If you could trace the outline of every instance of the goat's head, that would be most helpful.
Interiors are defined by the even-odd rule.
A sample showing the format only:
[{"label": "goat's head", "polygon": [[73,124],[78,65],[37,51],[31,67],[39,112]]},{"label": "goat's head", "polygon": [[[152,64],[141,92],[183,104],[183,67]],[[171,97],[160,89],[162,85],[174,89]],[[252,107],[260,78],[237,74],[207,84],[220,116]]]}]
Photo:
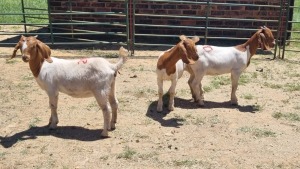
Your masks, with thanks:
[{"label": "goat's head", "polygon": [[[36,36],[32,36],[26,37],[22,35],[19,42],[21,44],[20,49],[21,47],[22,59],[25,63],[26,62],[30,61],[32,59],[36,59],[45,60],[50,63],[53,62],[51,58],[50,57],[51,52],[49,47],[40,41],[36,39],[38,37]],[[38,58],[30,58],[32,57],[40,57]]]},{"label": "goat's head", "polygon": [[257,33],[258,39],[258,41],[261,49],[264,50],[270,50],[270,48],[273,48],[275,44],[275,40],[271,30],[265,26],[262,26],[260,30],[259,29]]},{"label": "goat's head", "polygon": [[187,64],[194,64],[196,60],[197,61],[199,57],[197,53],[197,49],[195,43],[199,41],[201,39],[197,36],[194,36],[192,39],[188,38],[184,35],[182,35],[180,36],[181,42],[179,44],[179,48],[180,54],[182,57],[183,62]]}]

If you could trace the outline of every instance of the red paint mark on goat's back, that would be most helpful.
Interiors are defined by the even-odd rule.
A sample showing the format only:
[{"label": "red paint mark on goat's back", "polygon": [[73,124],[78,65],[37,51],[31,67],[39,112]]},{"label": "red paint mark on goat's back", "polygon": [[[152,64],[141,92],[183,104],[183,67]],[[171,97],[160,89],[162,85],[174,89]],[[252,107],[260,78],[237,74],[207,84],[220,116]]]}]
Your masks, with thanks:
[{"label": "red paint mark on goat's back", "polygon": [[88,60],[87,58],[83,58],[79,60],[78,63],[78,64],[82,63],[85,64],[89,61]]},{"label": "red paint mark on goat's back", "polygon": [[204,45],[203,47],[204,51],[209,52],[213,50],[211,46],[207,45]]}]

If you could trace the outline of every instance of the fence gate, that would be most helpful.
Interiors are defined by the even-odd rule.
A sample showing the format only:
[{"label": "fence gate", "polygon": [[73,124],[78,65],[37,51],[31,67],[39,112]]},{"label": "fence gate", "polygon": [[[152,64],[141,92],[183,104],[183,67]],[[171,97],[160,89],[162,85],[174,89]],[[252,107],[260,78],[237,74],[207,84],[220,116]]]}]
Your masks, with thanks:
[{"label": "fence gate", "polygon": [[[47,44],[52,45],[94,45],[98,44],[111,45],[126,45],[133,55],[136,46],[171,46],[178,42],[178,36],[182,34],[189,36],[198,35],[201,39],[200,43],[218,45],[222,42],[224,46],[234,45],[244,42],[256,31],[259,26],[265,25],[271,28],[279,46],[276,45],[274,52],[274,58],[279,57],[284,58],[286,51],[298,51],[288,45],[299,41],[299,36],[292,36],[300,33],[300,29],[297,30],[295,25],[299,23],[298,18],[293,18],[293,12],[300,9],[294,4],[294,0],[278,0],[273,2],[247,3],[236,3],[232,1],[206,0],[207,1],[189,0],[113,0],[94,1],[58,0],[54,1],[50,0],[18,0],[9,2],[14,4],[14,8],[19,7],[18,11],[7,11],[0,14],[0,26],[11,25],[25,26],[22,32],[12,31],[0,32],[0,35],[12,35],[12,38],[0,41],[0,45],[15,45],[18,40],[20,34],[27,35],[38,35],[41,40]],[[279,13],[276,17],[268,17],[266,12]],[[8,18],[19,18],[16,20],[6,19]]]},{"label": "fence gate", "polygon": [[[0,23],[0,25],[24,25],[24,29],[23,32],[5,32],[0,34],[5,35],[38,35],[42,41],[49,45],[92,45],[101,44],[112,45],[116,44],[121,45],[128,45],[128,48],[133,48],[132,40],[129,38],[133,36],[131,33],[132,29],[130,29],[129,22],[133,16],[128,14],[130,12],[128,7],[130,7],[129,2],[130,0],[117,0],[110,3],[108,2],[99,4],[89,1],[85,2],[69,0],[67,1],[35,0],[36,1],[28,0],[18,0],[21,2],[16,4],[20,6],[20,12],[8,13],[0,13],[0,16],[18,16],[21,21],[13,22]],[[0,45],[15,45],[18,40],[18,37],[0,42]],[[87,8],[87,6],[93,7],[93,5],[99,5],[98,10],[92,10],[92,8]],[[105,9],[107,6],[111,6],[109,10]]]}]

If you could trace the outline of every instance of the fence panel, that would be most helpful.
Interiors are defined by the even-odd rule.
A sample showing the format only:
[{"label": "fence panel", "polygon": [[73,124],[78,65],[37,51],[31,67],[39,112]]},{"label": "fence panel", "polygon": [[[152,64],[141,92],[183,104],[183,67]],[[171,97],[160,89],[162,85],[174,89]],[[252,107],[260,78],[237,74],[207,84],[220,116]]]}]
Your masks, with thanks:
[{"label": "fence panel", "polygon": [[299,47],[300,47],[299,43],[300,45],[300,1],[287,1],[288,4],[286,8],[288,17],[289,16],[292,16],[286,25],[287,31],[284,32],[284,44],[282,47],[283,50],[282,55],[282,59],[284,59],[286,50],[287,51],[296,52],[300,52]]},{"label": "fence panel", "polygon": [[[278,26],[284,12],[282,12],[277,16],[268,17],[264,11],[271,12],[280,11],[282,5],[277,3],[276,5],[271,3],[265,5],[261,4],[239,3],[233,3],[231,0],[230,3],[221,3],[213,1],[189,1],[175,0],[171,1],[167,0],[138,0],[134,2],[136,7],[135,18],[135,32],[134,37],[135,45],[171,46],[178,41],[178,35],[183,34],[190,36],[197,35],[203,40],[199,43],[222,45],[232,45],[240,43],[248,39],[252,34],[256,32],[259,27],[264,25],[270,27],[276,36],[278,41],[282,40],[277,33],[279,30],[280,26]],[[137,10],[142,8],[145,10]],[[158,36],[157,40],[154,39]]]},{"label": "fence panel", "polygon": [[[128,18],[127,14],[128,8],[128,0],[118,0],[110,3],[113,7],[117,2],[117,8],[111,8],[108,11],[105,5],[109,5],[110,1],[104,1],[101,3],[95,3],[88,1],[85,2],[68,0],[69,1],[58,1],[44,0],[43,4],[44,8],[33,7],[35,1],[29,0],[21,0],[20,12],[8,13],[2,13],[1,16],[17,16],[22,17],[22,22],[1,22],[0,25],[24,25],[24,31],[20,32],[8,32],[0,33],[0,35],[38,35],[46,44],[53,45],[79,45],[102,44],[115,44],[128,45],[128,29],[127,31]],[[3,45],[9,45],[14,44],[17,42],[5,41],[0,43]],[[45,20],[43,21],[35,22],[31,19]],[[95,5],[99,5],[98,10],[94,10]],[[38,27],[41,29],[34,29],[33,32],[31,27]],[[105,21],[108,17],[110,22]],[[28,30],[29,26],[31,30]],[[51,12],[55,10],[55,12]]]},{"label": "fence panel", "polygon": [[[198,35],[202,40],[199,42],[203,44],[222,45],[234,45],[246,41],[259,27],[264,25],[271,28],[277,40],[277,44],[281,45],[280,49],[276,44],[274,55],[274,59],[276,56],[277,48],[282,51],[283,58],[285,51],[297,51],[293,48],[285,45],[299,41],[298,36],[289,36],[296,35],[300,32],[295,26],[300,22],[294,19],[286,23],[286,19],[291,19],[292,10],[299,10],[299,7],[294,6],[294,0],[277,0],[270,2],[253,1],[252,3],[245,1],[238,2],[228,1],[214,1],[208,0],[204,1],[182,0],[114,0],[92,1],[82,1],[66,0],[62,1],[40,0],[18,0],[18,11],[0,13],[0,19],[7,17],[18,18],[18,21],[11,21],[1,22],[0,26],[11,25],[20,25],[24,26],[24,31],[20,32],[0,32],[0,35],[40,35],[41,39],[50,45],[70,45],[111,44],[126,45],[133,53],[136,46],[171,46],[178,42],[178,36],[182,34],[189,36]],[[0,42],[0,45],[14,45],[16,41],[5,40]],[[293,25],[296,29],[288,30]]]}]

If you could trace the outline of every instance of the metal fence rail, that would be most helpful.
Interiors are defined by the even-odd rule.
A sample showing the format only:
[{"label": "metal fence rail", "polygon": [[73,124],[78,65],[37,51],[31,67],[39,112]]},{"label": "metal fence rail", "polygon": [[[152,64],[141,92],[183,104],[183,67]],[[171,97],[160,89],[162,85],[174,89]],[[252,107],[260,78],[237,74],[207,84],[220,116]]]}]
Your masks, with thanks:
[{"label": "metal fence rail", "polygon": [[[165,0],[115,0],[124,4],[124,8],[122,12],[108,12],[104,11],[90,12],[77,11],[73,9],[72,0],[67,1],[68,10],[54,13],[50,11],[50,0],[45,0],[47,4],[48,8],[29,7],[24,5],[24,1],[31,1],[29,0],[21,0],[22,10],[17,13],[0,13],[3,16],[22,16],[23,19],[21,23],[0,23],[0,26],[11,25],[20,25],[24,26],[24,30],[21,34],[26,35],[39,35],[47,37],[46,43],[50,45],[75,45],[108,44],[113,44],[126,45],[133,53],[136,46],[173,46],[175,41],[180,33],[172,34],[167,34],[159,32],[159,28],[165,28],[179,32],[184,32],[188,36],[194,35],[188,31],[198,32],[198,36],[203,39],[205,44],[212,40],[224,40],[245,41],[250,37],[237,37],[228,33],[228,36],[217,36],[211,33],[219,30],[230,32],[238,31],[254,33],[257,29],[244,26],[226,26],[220,27],[209,24],[214,21],[222,21],[248,23],[252,22],[261,23],[261,26],[266,25],[279,25],[276,30],[272,30],[276,38],[277,43],[274,54],[275,59],[279,48],[279,54],[283,59],[285,51],[293,51],[297,52],[297,50],[290,49],[285,45],[295,42],[300,42],[300,38],[296,39],[289,38],[288,34],[300,34],[300,30],[287,30],[289,24],[299,24],[300,22],[295,20],[286,22],[283,19],[287,17],[291,11],[300,9],[300,7],[292,6],[289,0],[281,0],[281,5],[264,5],[240,3],[217,3],[210,0],[198,2],[199,1]],[[218,17],[210,15],[211,6],[236,7],[272,8],[276,11],[280,10],[280,16],[276,19],[264,19],[229,17]],[[137,12],[136,7],[137,3],[154,3],[183,4],[188,4],[205,6],[205,15],[200,16],[188,14],[177,15],[167,14],[158,14]],[[145,18],[150,19],[157,18],[162,18],[180,20],[188,19],[198,21],[203,21],[203,24],[191,25],[186,25],[147,23],[141,22]],[[120,21],[114,22],[83,21],[75,18],[78,16],[97,16],[118,17]],[[119,31],[93,30],[83,29],[82,26],[95,26],[103,28],[108,26],[115,27]],[[28,27],[36,27],[47,30],[40,32],[34,32],[28,31]],[[0,35],[20,35],[21,32],[0,32]],[[17,42],[5,41],[1,41],[0,45],[13,45]],[[105,40],[98,40],[93,38],[100,35],[104,37],[109,37]],[[29,22],[30,19],[44,20],[44,22]],[[149,33],[141,31],[143,29],[155,29]],[[153,40],[147,42],[147,38],[158,39],[157,41]],[[61,19],[56,16],[65,16]],[[280,53],[282,48],[282,55]],[[277,46],[280,43],[280,47]]]},{"label": "metal fence rail", "polygon": [[[138,27],[173,28],[175,29],[204,30],[204,34],[200,35],[199,37],[204,39],[204,44],[208,44],[208,40],[212,40],[216,39],[221,40],[246,40],[249,38],[241,38],[233,36],[218,36],[210,35],[209,32],[214,30],[239,31],[255,32],[258,29],[239,27],[218,27],[210,26],[208,22],[216,20],[219,21],[221,20],[226,21],[254,22],[253,21],[262,23],[261,26],[266,24],[273,23],[280,24],[281,20],[283,14],[281,8],[282,5],[264,5],[233,3],[217,3],[209,1],[204,2],[186,1],[179,1],[173,0],[175,1],[161,0],[143,0],[143,2],[162,2],[187,4],[200,5],[206,5],[206,16],[188,15],[166,15],[143,13],[135,13],[134,15],[136,18],[141,17],[150,17],[154,18],[156,17],[167,18],[184,19],[188,18],[198,20],[205,20],[206,25],[192,26],[165,25],[153,24],[144,24],[135,22],[134,27],[135,25],[135,30],[138,30]],[[209,16],[210,8],[212,5],[225,6],[236,6],[259,7],[264,7],[273,8],[281,11],[279,16],[277,20],[257,19],[231,18]],[[145,37],[145,36],[152,37],[177,37],[178,35],[153,34],[135,33],[134,37],[140,37],[138,36]],[[142,43],[135,39],[135,45],[146,45],[171,46],[174,44],[163,44],[161,43],[157,44]],[[276,30],[272,30],[277,36],[275,37],[279,37],[277,33],[278,32],[280,27]],[[276,54],[277,45],[276,46],[274,56],[275,58]],[[277,38],[277,42],[282,40]]]},{"label": "metal fence rail", "polygon": [[[46,0],[47,2],[48,9],[34,8],[30,8],[23,5],[25,0],[21,0],[22,8],[22,12],[16,13],[0,13],[0,15],[10,15],[23,16],[23,20],[22,23],[0,23],[0,25],[24,25],[24,32],[21,33],[23,35],[40,35],[44,36],[49,37],[50,41],[45,42],[46,44],[53,45],[80,45],[103,44],[116,44],[127,45],[128,41],[127,37],[129,37],[128,22],[128,5],[128,1],[121,0],[119,1],[125,4],[124,12],[88,12],[76,11],[72,10],[72,5],[71,0],[68,0],[68,10],[64,12],[58,12],[54,13],[50,12],[50,0]],[[108,22],[100,22],[84,21],[72,19],[73,15],[80,16],[88,15],[97,16],[101,15],[104,16],[111,16],[120,17],[123,21],[114,23]],[[82,26],[112,26],[122,28],[123,31],[119,32],[97,31],[82,29],[75,28],[75,26]],[[83,38],[88,35],[89,36],[98,35],[102,35],[122,37],[120,41],[114,41],[115,38],[108,38],[105,42],[105,40],[100,41],[95,39]],[[47,32],[30,32],[27,28],[28,26],[33,27],[38,27],[47,29]],[[28,22],[27,18],[41,19],[45,19],[47,22],[38,23]],[[52,20],[53,16],[70,16],[70,19],[60,20]],[[1,35],[20,35],[21,32],[4,32],[0,34]],[[0,42],[0,45],[11,45],[15,44],[15,42]],[[84,35],[83,37],[79,36]]]}]

